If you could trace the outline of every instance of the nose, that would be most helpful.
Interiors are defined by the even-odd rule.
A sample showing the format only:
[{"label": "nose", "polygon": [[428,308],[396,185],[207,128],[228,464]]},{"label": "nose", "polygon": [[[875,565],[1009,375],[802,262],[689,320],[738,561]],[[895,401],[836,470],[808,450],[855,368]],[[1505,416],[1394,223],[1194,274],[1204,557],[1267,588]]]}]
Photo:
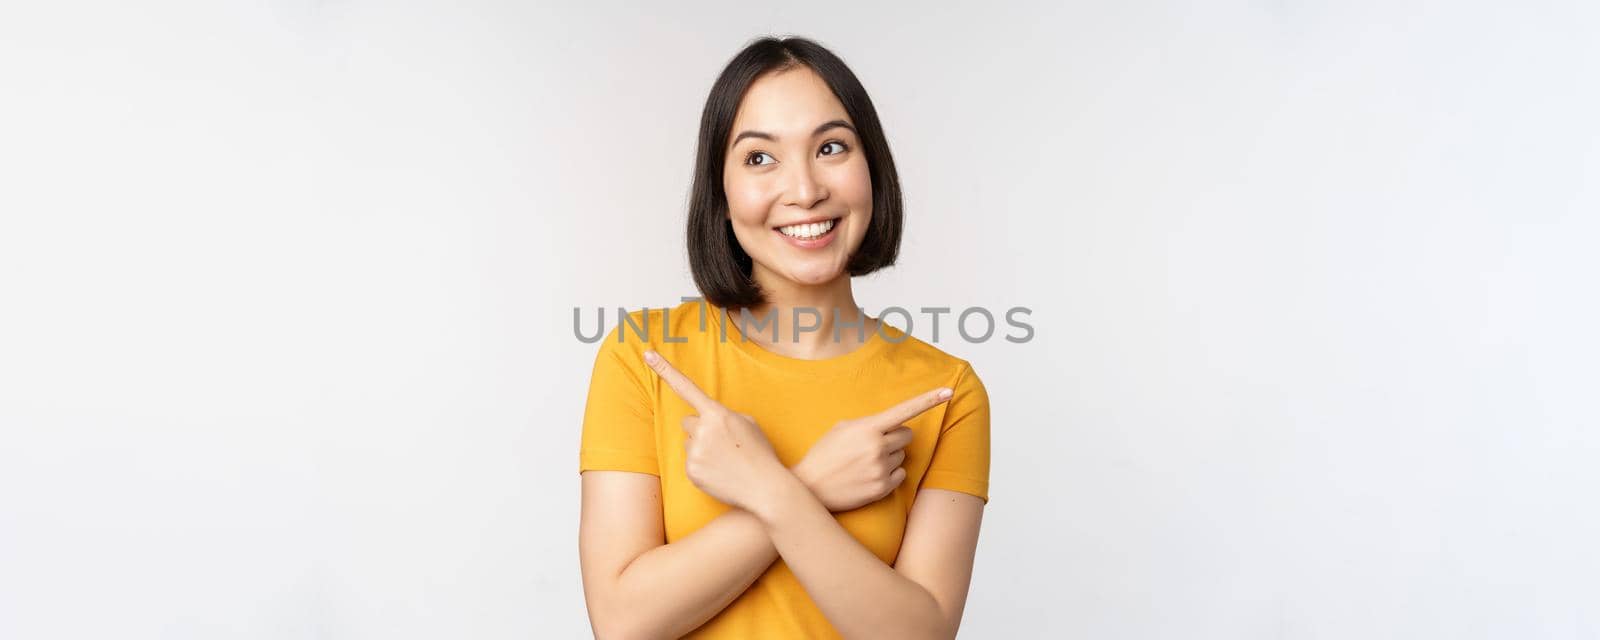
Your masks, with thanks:
[{"label": "nose", "polygon": [[807,163],[794,163],[794,168],[788,172],[785,204],[793,205],[806,209],[812,208],[816,203],[826,199],[828,195],[826,187],[816,180],[813,168]]}]

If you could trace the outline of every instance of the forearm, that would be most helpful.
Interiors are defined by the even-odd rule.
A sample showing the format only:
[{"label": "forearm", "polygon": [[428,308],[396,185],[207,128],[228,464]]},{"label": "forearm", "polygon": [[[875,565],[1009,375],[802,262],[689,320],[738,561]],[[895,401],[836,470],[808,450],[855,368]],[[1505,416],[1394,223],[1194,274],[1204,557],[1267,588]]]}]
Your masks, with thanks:
[{"label": "forearm", "polygon": [[622,630],[617,635],[628,637],[653,637],[676,638],[698,627],[724,609],[764,572],[778,556],[760,521],[751,514],[739,509],[731,509],[688,536],[645,552],[629,563],[611,585],[606,603],[607,614],[620,623],[609,628]]},{"label": "forearm", "polygon": [[792,477],[776,477],[764,502],[755,508],[757,517],[781,557],[834,627],[846,638],[950,638],[955,633],[936,600],[925,588],[896,571],[859,543],[806,488]]}]

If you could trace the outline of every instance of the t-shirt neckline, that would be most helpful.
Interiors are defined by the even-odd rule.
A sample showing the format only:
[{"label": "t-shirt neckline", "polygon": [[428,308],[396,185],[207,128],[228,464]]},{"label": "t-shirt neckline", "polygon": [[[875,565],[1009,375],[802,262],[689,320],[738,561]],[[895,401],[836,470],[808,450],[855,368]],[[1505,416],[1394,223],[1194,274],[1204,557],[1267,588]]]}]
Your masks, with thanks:
[{"label": "t-shirt neckline", "polygon": [[[754,340],[746,339],[739,325],[737,316],[720,307],[710,305],[716,314],[719,322],[727,324],[726,337],[737,349],[758,361],[781,370],[814,374],[845,373],[854,370],[885,348],[892,341],[904,340],[903,331],[878,319],[878,326],[860,346],[845,354],[821,359],[807,359],[790,357],[768,350]],[[852,327],[837,330],[842,339],[856,329]]]}]

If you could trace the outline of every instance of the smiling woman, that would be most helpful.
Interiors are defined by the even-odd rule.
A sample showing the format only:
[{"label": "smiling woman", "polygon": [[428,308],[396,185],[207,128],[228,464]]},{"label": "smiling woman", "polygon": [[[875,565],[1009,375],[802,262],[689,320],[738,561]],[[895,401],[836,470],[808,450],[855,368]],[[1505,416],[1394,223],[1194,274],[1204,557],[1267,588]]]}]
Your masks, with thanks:
[{"label": "smiling woman", "polygon": [[[825,637],[954,637],[960,622],[989,490],[989,394],[970,364],[863,313],[854,298],[851,279],[894,264],[903,224],[902,200],[894,163],[871,101],[855,76],[834,54],[810,40],[763,38],[752,43],[731,60],[710,91],[702,118],[687,234],[692,272],[706,303],[636,313],[602,341],[590,384],[579,456],[583,495],[579,546],[589,617],[598,637],[806,638]],[[738,330],[751,315],[771,319],[771,335]],[[802,309],[821,315],[821,324],[796,329]],[[630,333],[621,327],[653,325],[663,330]]]}]

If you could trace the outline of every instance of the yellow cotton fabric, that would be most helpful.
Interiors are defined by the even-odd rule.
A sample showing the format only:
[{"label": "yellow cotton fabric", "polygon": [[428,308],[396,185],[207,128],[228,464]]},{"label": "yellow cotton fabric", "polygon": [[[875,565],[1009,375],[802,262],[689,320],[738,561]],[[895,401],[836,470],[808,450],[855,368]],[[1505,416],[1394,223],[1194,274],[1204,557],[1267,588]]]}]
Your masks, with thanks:
[{"label": "yellow cotton fabric", "polygon": [[[685,474],[682,417],[696,413],[643,363],[642,351],[654,348],[710,396],[732,409],[755,417],[784,465],[794,466],[823,434],[841,420],[872,414],[941,385],[955,390],[952,399],[905,424],[915,432],[903,463],[907,479],[886,498],[854,510],[833,514],[846,531],[888,565],[896,560],[910,509],[919,489],[934,488],[964,492],[988,501],[989,450],[989,407],[986,389],[969,364],[888,324],[849,354],[822,360],[803,360],[779,355],[741,337],[739,324],[714,305],[690,301],[673,308],[633,312],[602,340],[593,370],[581,436],[578,470],[619,470],[659,476],[667,543],[686,537],[730,508],[696,488]],[[829,638],[838,636],[781,557],[731,605],[686,638]],[[635,327],[648,329],[643,339]]]}]

